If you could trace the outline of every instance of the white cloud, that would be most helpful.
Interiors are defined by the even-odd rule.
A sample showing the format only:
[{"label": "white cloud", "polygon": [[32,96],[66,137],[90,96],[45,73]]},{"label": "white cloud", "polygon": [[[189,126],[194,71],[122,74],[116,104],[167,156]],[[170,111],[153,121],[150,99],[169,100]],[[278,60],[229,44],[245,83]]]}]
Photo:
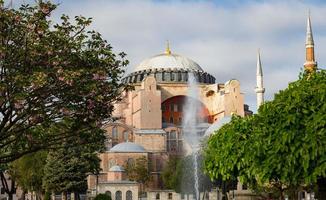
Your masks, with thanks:
[{"label": "white cloud", "polygon": [[142,60],[150,56],[163,52],[165,47],[165,41],[170,39],[172,51],[190,58],[200,64],[202,68],[215,76],[218,82],[224,82],[229,79],[234,78],[240,80],[246,101],[252,109],[256,110],[254,89],[255,83],[256,51],[260,46],[262,53],[262,59],[264,70],[266,93],[267,99],[272,99],[274,93],[286,87],[288,82],[296,80],[304,61],[304,47],[307,9],[311,9],[317,60],[321,67],[326,65],[326,6],[296,1],[280,1],[252,2],[234,6],[221,6],[208,1],[175,1],[161,2],[126,0],[120,1],[89,0],[81,1],[62,1],[56,15],[63,13],[93,17],[93,28],[99,31],[113,45],[115,52],[123,51],[127,53],[130,61],[129,71]]}]

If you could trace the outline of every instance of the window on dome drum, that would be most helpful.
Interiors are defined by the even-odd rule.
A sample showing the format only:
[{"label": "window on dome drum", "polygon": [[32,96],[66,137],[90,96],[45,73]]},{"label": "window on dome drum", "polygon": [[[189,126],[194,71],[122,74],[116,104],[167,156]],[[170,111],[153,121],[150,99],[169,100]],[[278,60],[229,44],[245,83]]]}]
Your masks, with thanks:
[{"label": "window on dome drum", "polygon": [[170,72],[170,77],[171,81],[174,81],[175,80],[174,73],[172,72]]},{"label": "window on dome drum", "polygon": [[182,81],[182,75],[180,71],[178,73],[178,81]]},{"label": "window on dome drum", "polygon": [[116,126],[112,128],[112,138],[114,139],[118,139],[118,131]]},{"label": "window on dome drum", "polygon": [[115,196],[115,200],[122,200],[122,192],[120,191],[116,191]]},{"label": "window on dome drum", "polygon": [[126,193],[126,200],[132,200],[132,193],[129,189]]},{"label": "window on dome drum", "polygon": [[185,75],[185,81],[188,81],[188,72],[186,72]]}]

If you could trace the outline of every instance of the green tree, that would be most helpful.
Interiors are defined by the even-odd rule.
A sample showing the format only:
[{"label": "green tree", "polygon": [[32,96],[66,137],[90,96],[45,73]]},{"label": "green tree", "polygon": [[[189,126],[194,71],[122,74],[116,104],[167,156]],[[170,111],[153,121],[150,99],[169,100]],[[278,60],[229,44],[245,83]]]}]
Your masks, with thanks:
[{"label": "green tree", "polygon": [[135,162],[131,163],[126,163],[124,167],[129,180],[135,181],[141,184],[141,192],[142,192],[144,187],[151,179],[150,170],[150,166],[151,164],[145,156],[143,156],[141,157],[136,159]]},{"label": "green tree", "polygon": [[317,177],[326,177],[326,114],[326,73],[324,69],[311,74],[302,74],[299,80],[289,84],[288,88],[276,94],[273,101],[267,102],[260,107],[258,114],[245,118],[233,117],[231,123],[224,126],[215,134],[210,137],[206,150],[205,159],[205,169],[211,178],[215,178],[221,176],[225,179],[239,177],[242,182],[247,183],[254,188],[262,189],[268,192],[271,190],[277,190],[280,197],[283,198],[286,193],[291,199],[295,199],[298,191],[304,189],[308,189],[317,182]]},{"label": "green tree", "polygon": [[47,191],[52,192],[59,192],[63,193],[63,198],[67,199],[66,195],[69,192],[74,193],[78,200],[78,193],[85,192],[87,189],[87,185],[86,178],[88,173],[98,174],[100,170],[100,160],[98,157],[96,152],[98,152],[104,149],[103,139],[99,137],[97,141],[93,141],[86,144],[82,145],[71,146],[71,143],[76,143],[75,139],[71,139],[67,141],[63,144],[63,148],[56,149],[49,152],[44,170],[43,182],[43,186]]},{"label": "green tree", "polygon": [[180,158],[176,156],[171,156],[168,161],[165,167],[163,168],[162,175],[163,182],[166,189],[174,189],[174,190],[179,192],[180,190],[180,183],[181,179],[180,172],[181,167],[180,166],[182,161],[181,158]]},{"label": "green tree", "polygon": [[112,198],[107,194],[99,194],[93,199],[96,200],[112,200]]},{"label": "green tree", "polygon": [[[4,7],[4,0],[0,0],[0,163],[8,163],[28,153],[36,152],[41,149],[53,148],[67,138],[83,134],[89,130],[99,129],[103,121],[108,120],[111,116],[114,102],[118,100],[124,85],[120,80],[123,73],[123,68],[128,62],[122,58],[126,55],[122,52],[118,57],[113,53],[110,45],[103,39],[99,33],[87,29],[92,20],[79,16],[72,22],[67,15],[62,15],[60,23],[55,24],[48,18],[57,5],[41,1],[35,6],[24,5],[17,10]],[[67,126],[66,120],[70,121]]]},{"label": "green tree", "polygon": [[44,195],[44,191],[42,187],[42,179],[44,175],[44,168],[46,160],[47,155],[47,151],[41,151],[30,154],[28,154],[22,157],[10,164],[9,173],[11,177],[20,187],[25,192],[29,191],[37,193],[36,194],[37,199],[42,199],[43,195]]},{"label": "green tree", "polygon": [[[164,185],[167,189],[172,189],[179,193],[183,192],[184,193],[191,193],[195,190],[194,185],[195,179],[193,171],[194,171],[193,166],[193,155],[183,157],[177,157],[173,156],[169,158],[169,160],[167,164],[164,168],[162,173],[162,177]],[[212,187],[212,183],[208,177],[203,173],[202,166],[202,156],[198,156],[199,173],[198,175],[200,184],[199,185],[199,190],[202,191],[208,190]]]}]

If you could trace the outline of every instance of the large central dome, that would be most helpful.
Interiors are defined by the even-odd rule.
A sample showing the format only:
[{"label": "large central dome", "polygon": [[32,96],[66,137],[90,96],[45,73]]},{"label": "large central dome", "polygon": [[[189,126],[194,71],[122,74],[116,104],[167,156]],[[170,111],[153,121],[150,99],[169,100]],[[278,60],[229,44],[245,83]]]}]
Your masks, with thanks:
[{"label": "large central dome", "polygon": [[186,57],[171,53],[168,45],[166,49],[165,53],[154,56],[144,60],[135,68],[133,72],[126,76],[122,81],[126,83],[139,83],[143,81],[147,76],[154,76],[157,82],[162,83],[188,83],[188,73],[192,73],[195,77],[198,83],[202,83],[209,84],[215,83],[215,78],[211,75],[203,70],[197,63],[190,59]]},{"label": "large central dome", "polygon": [[170,51],[168,51],[168,52],[154,56],[143,61],[136,67],[134,71],[138,71],[152,69],[170,69],[174,70],[175,69],[179,69],[195,71],[203,71],[202,69],[197,63],[190,59],[186,57],[179,55],[170,53]]}]

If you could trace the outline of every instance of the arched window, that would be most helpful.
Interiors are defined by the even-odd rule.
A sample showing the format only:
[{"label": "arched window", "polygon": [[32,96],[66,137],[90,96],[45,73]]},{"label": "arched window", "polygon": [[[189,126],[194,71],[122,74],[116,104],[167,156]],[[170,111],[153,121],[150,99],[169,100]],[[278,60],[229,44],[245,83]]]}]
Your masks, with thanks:
[{"label": "arched window", "polygon": [[115,125],[112,129],[112,138],[114,139],[118,139],[118,131],[116,126]]},{"label": "arched window", "polygon": [[177,139],[177,134],[175,130],[172,130],[170,133],[170,139],[174,139],[173,140]]},{"label": "arched window", "polygon": [[128,131],[125,130],[123,133],[124,141],[127,142],[128,142],[129,138],[129,134]]},{"label": "arched window", "polygon": [[111,191],[106,191],[105,193],[110,197],[112,197]]},{"label": "arched window", "polygon": [[112,168],[111,167],[116,165],[116,163],[114,159],[110,159],[108,165],[108,169]]},{"label": "arched window", "polygon": [[178,134],[177,130],[171,130],[171,131],[167,133],[167,150],[170,152],[182,152],[183,150],[183,142],[181,134],[181,132],[179,133]]},{"label": "arched window", "polygon": [[182,75],[180,71],[178,73],[178,81],[182,81]]},{"label": "arched window", "polygon": [[127,163],[128,166],[130,166],[134,165],[134,159],[132,158],[128,158]]},{"label": "arched window", "polygon": [[115,196],[115,200],[122,200],[122,192],[120,191],[116,191]]},{"label": "arched window", "polygon": [[126,193],[126,200],[132,200],[132,193],[129,189]]},{"label": "arched window", "polygon": [[154,199],[159,200],[160,198],[160,194],[158,192],[156,195],[156,198]]}]

